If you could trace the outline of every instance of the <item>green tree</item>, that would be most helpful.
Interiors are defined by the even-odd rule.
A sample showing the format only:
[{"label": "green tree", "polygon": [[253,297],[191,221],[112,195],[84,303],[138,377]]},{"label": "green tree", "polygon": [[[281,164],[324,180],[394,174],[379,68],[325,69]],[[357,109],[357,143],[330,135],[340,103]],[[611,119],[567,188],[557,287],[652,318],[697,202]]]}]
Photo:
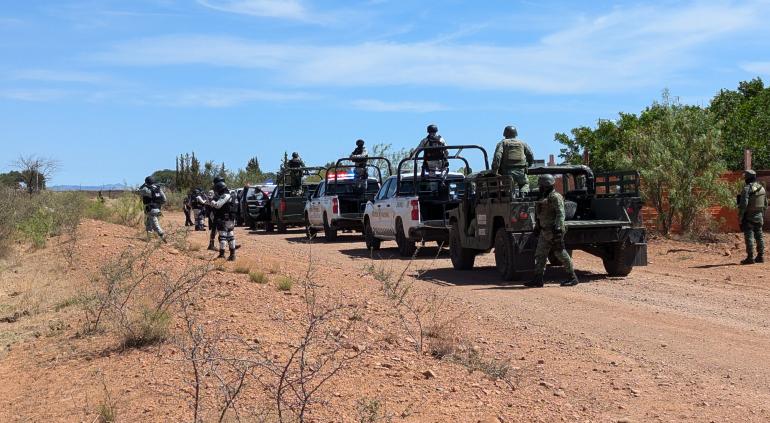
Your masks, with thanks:
[{"label": "green tree", "polygon": [[8,187],[16,189],[20,189],[22,184],[23,180],[22,174],[17,171],[11,171],[7,173],[0,173],[0,186],[4,187]]},{"label": "green tree", "polygon": [[721,90],[712,100],[709,108],[713,115],[716,126],[721,130],[725,141],[722,157],[730,169],[737,170],[743,169],[743,153],[745,149],[751,149],[753,153],[753,167],[761,169],[770,168],[770,87],[765,87],[761,78],[756,78],[750,81],[740,82],[737,90]]},{"label": "green tree", "polygon": [[649,107],[640,115],[639,124],[629,135],[628,142],[609,157],[621,167],[638,169],[642,177],[643,197],[658,211],[660,228],[664,234],[668,234],[674,222],[679,221],[684,233],[692,234],[699,219],[704,216],[707,207],[715,201],[725,204],[729,203],[730,194],[728,184],[720,180],[720,176],[726,169],[721,158],[723,144],[720,131],[712,125],[713,119],[709,111],[699,107],[682,105],[664,92],[662,101]]}]

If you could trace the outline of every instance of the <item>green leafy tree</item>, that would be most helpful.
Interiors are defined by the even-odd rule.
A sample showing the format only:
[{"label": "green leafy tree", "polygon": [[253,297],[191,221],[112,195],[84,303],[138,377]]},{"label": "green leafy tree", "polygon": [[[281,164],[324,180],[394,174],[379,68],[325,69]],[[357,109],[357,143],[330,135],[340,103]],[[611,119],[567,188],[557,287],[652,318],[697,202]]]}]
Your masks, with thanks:
[{"label": "green leafy tree", "polygon": [[8,187],[16,189],[20,189],[23,178],[21,173],[17,171],[11,171],[7,173],[0,173],[0,186],[4,187]]},{"label": "green leafy tree", "polygon": [[709,108],[713,115],[716,126],[721,130],[725,141],[722,156],[730,169],[737,170],[743,169],[743,153],[745,149],[751,149],[753,153],[753,167],[760,169],[770,168],[770,87],[765,87],[762,79],[756,78],[750,81],[744,81],[740,83],[737,90],[721,90],[712,100]]}]

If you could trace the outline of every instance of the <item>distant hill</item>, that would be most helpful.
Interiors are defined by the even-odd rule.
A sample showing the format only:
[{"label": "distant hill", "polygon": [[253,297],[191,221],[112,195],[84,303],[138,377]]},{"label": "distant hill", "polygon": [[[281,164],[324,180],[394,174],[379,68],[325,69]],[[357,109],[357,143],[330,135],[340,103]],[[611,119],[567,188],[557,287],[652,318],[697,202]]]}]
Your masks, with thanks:
[{"label": "distant hill", "polygon": [[56,191],[100,191],[98,190],[107,191],[114,191],[131,190],[133,187],[123,184],[107,184],[103,185],[94,186],[78,185],[57,185],[48,187],[49,190]]}]

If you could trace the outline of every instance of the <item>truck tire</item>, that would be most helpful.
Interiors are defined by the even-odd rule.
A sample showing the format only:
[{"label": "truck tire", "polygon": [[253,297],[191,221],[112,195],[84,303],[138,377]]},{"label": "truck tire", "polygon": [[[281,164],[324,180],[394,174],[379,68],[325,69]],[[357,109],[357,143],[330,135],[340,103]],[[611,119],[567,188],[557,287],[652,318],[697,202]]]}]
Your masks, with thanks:
[{"label": "truck tire", "polygon": [[632,246],[628,243],[618,243],[620,244],[615,244],[613,249],[614,253],[611,257],[602,257],[604,267],[609,276],[616,276],[620,277],[627,276],[632,270],[634,266],[626,264],[631,260],[630,255],[634,253]]},{"label": "truck tire", "polygon": [[416,243],[412,241],[408,240],[404,232],[403,225],[400,218],[396,220],[396,240],[400,256],[405,257],[410,257],[414,255],[416,251]]},{"label": "truck tire", "polygon": [[451,261],[455,270],[469,270],[473,269],[476,255],[477,255],[475,250],[462,247],[458,225],[455,223],[450,230],[450,237],[449,244]]},{"label": "truck tire", "polygon": [[368,218],[366,218],[364,224],[364,235],[366,246],[368,250],[379,250],[381,246],[381,240],[375,237],[370,222]]},{"label": "truck tire", "polygon": [[494,253],[495,257],[496,267],[503,280],[510,281],[516,279],[517,273],[515,266],[514,259],[515,252],[511,234],[506,231],[504,227],[500,227],[495,234]]},{"label": "truck tire", "polygon": [[269,221],[265,223],[265,231],[271,233],[274,231],[274,224],[270,221]]},{"label": "truck tire", "polygon": [[323,214],[323,219],[324,237],[327,242],[335,242],[338,238],[338,233],[337,229],[332,228],[328,222],[327,214]]}]

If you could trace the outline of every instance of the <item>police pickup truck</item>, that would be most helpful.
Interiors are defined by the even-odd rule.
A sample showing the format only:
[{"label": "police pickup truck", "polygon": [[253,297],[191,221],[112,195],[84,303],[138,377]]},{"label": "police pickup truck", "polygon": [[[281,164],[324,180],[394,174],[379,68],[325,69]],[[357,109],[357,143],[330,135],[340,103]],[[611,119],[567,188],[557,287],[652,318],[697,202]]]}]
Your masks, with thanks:
[{"label": "police pickup truck", "polygon": [[[418,162],[423,162],[427,152],[444,157],[444,164],[448,165],[450,160],[459,160],[463,162],[465,171],[471,170],[468,161],[460,155],[464,150],[477,149],[483,153],[486,169],[488,169],[487,153],[482,147],[468,145],[418,148],[411,157],[403,160],[398,165],[397,174],[389,177],[372,201],[367,203],[364,215],[364,235],[367,249],[378,250],[382,241],[395,239],[400,256],[412,256],[416,250],[416,244],[435,241],[439,246],[448,245],[449,235],[448,213],[459,205],[465,192],[464,185],[465,175],[461,173],[449,172],[443,167],[437,171],[428,167],[418,170]],[[411,164],[411,171],[405,171],[405,166]]]},{"label": "police pickup truck", "polygon": [[[339,230],[363,232],[363,212],[368,201],[372,200],[380,188],[383,180],[382,170],[375,163],[382,163],[386,166],[389,176],[392,172],[391,162],[383,157],[370,157],[365,160],[366,171],[361,171],[354,161],[348,158],[339,159],[334,166],[328,168],[323,182],[320,183],[314,194],[307,203],[305,209],[305,218],[306,232],[309,239],[315,237],[319,231],[323,231],[325,241],[337,241]],[[376,178],[369,175],[371,169],[375,171]]]},{"label": "police pickup truck", "polygon": [[[564,196],[566,220],[565,245],[569,253],[573,250],[582,250],[602,259],[605,270],[611,276],[627,276],[635,266],[647,265],[646,233],[641,216],[642,201],[639,195],[639,174],[634,171],[605,173],[596,175],[587,166],[538,166],[529,169],[529,175],[553,174],[556,179],[556,189]],[[482,173],[466,180],[464,197],[460,206],[450,212],[450,252],[453,268],[465,271],[473,267],[476,255],[495,250],[496,269],[504,280],[520,279],[534,270],[534,253],[538,238],[533,233],[537,218],[535,214],[538,192],[513,193],[511,177]],[[555,257],[549,257],[550,264],[560,266]]]}]

